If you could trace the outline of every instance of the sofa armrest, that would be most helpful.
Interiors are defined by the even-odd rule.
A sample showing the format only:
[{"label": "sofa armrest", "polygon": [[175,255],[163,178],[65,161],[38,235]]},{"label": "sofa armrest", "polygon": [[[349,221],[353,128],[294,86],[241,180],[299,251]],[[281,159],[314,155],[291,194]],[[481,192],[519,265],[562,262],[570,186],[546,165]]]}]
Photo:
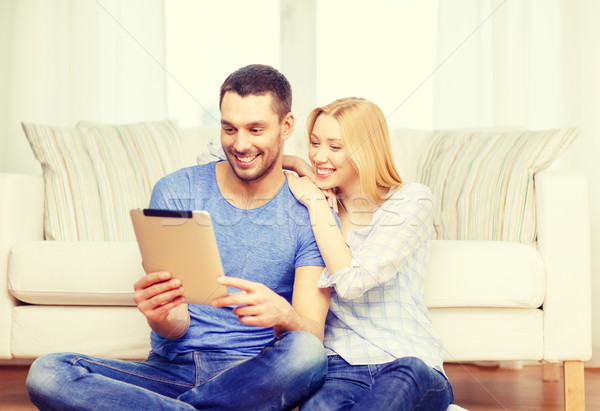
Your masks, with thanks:
[{"label": "sofa armrest", "polygon": [[538,247],[546,266],[546,292],[543,306],[544,316],[544,359],[548,361],[585,360],[590,359],[592,350],[590,231],[589,189],[587,177],[581,173],[558,171],[546,171],[535,176],[536,201],[538,232]]},{"label": "sofa armrest", "polygon": [[0,281],[4,289],[0,291],[0,358],[10,358],[11,315],[12,309],[17,303],[7,290],[7,272],[8,256],[11,249],[17,242],[28,240],[43,240],[44,198],[44,185],[42,176],[36,176],[0,173]]}]

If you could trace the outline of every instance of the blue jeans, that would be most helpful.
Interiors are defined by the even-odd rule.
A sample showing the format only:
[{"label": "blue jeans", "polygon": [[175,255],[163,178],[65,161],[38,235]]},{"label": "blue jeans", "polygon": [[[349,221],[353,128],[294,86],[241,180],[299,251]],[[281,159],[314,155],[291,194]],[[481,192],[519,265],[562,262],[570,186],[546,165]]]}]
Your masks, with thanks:
[{"label": "blue jeans", "polygon": [[333,355],[328,357],[328,370],[326,379],[322,387],[300,407],[301,411],[346,410],[416,410],[427,411],[446,410],[449,404],[453,403],[453,395],[451,385],[442,373],[431,368],[418,358],[410,357],[401,358],[385,364],[365,365],[351,365],[339,356]]},{"label": "blue jeans", "polygon": [[31,400],[40,410],[69,410],[74,409],[115,410],[189,410],[195,407],[214,410],[236,409],[257,410],[272,410],[291,409],[321,385],[327,369],[327,357],[320,341],[314,335],[304,332],[288,332],[275,339],[256,357],[197,351],[179,355],[171,361],[152,352],[145,361],[124,361],[68,353],[52,354],[40,357],[32,364],[26,383]]}]

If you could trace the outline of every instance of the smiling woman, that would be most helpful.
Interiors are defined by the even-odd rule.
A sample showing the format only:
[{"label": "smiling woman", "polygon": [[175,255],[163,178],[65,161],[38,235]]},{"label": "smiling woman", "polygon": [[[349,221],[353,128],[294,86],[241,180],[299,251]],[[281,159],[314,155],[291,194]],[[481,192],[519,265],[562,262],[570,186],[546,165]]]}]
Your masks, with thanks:
[{"label": "smiling woman", "polygon": [[[339,196],[345,196],[344,191],[364,193],[372,202],[381,203],[390,188],[402,185],[402,181],[395,167],[391,154],[389,132],[383,112],[373,102],[360,98],[351,97],[339,99],[321,108],[314,109],[308,117],[307,126],[309,137],[309,156],[313,163],[317,177],[316,183],[319,188],[326,189],[337,187]],[[360,121],[353,121],[353,117],[360,118]]]},{"label": "smiling woman", "polygon": [[[433,327],[424,299],[425,272],[433,226],[433,200],[430,190],[422,184],[414,183],[403,184],[393,163],[386,121],[380,109],[374,104],[362,98],[343,98],[312,111],[307,123],[310,144],[309,157],[316,176],[316,184],[306,177],[288,176],[288,184],[295,197],[308,209],[315,238],[326,266],[319,281],[319,287],[332,289],[323,343],[328,351],[328,374],[324,385],[301,406],[302,411],[345,408],[362,409],[444,410],[453,402],[452,389],[442,367],[442,344]],[[339,206],[339,230],[324,199],[323,190],[336,190]]]}]

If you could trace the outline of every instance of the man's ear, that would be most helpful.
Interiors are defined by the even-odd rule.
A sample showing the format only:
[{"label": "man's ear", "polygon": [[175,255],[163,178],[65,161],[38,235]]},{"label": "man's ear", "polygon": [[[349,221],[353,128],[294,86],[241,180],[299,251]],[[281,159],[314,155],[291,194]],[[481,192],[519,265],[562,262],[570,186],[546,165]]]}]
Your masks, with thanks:
[{"label": "man's ear", "polygon": [[288,139],[293,133],[295,124],[295,120],[291,112],[289,112],[285,117],[282,122],[282,130],[281,137],[284,141]]}]

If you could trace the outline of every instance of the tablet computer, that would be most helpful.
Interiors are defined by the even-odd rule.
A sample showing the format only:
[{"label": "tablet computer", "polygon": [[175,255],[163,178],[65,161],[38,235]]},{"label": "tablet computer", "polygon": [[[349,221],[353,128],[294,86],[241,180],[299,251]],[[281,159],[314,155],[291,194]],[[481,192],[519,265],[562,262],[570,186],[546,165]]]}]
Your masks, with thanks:
[{"label": "tablet computer", "polygon": [[207,211],[177,211],[146,209],[134,209],[130,211],[135,233],[141,254],[145,272],[167,271],[171,273],[173,278],[180,279],[184,288],[184,296],[187,303],[198,304],[210,304],[212,299],[227,295],[227,288],[217,282],[217,278],[224,275],[223,269],[210,217]]}]

